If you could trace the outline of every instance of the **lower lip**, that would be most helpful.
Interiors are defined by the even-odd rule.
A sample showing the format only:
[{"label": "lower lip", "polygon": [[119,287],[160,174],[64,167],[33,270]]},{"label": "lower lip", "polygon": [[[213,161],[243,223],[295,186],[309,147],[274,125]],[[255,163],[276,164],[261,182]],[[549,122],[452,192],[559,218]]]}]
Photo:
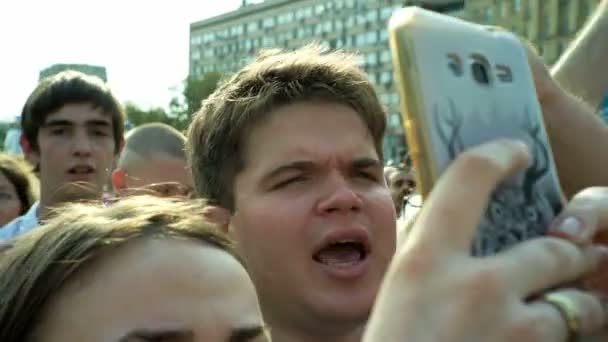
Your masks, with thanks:
[{"label": "lower lip", "polygon": [[365,259],[359,261],[355,263],[347,265],[330,265],[321,263],[315,260],[312,260],[323,268],[322,269],[332,277],[341,280],[350,280],[362,277],[365,274],[368,267],[370,254],[368,254]]},{"label": "lower lip", "polygon": [[82,174],[78,174],[68,173],[68,179],[71,181],[87,181],[92,179],[94,174],[94,173],[90,172],[92,173]]}]

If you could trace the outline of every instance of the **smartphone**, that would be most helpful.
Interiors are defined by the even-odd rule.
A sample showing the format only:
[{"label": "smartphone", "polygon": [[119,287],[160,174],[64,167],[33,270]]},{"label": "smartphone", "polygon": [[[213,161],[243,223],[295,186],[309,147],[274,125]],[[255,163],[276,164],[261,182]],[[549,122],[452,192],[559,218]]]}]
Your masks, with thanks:
[{"label": "smartphone", "polygon": [[526,48],[516,36],[506,31],[472,23],[416,7],[406,7],[395,12],[389,21],[389,40],[400,97],[400,106],[407,142],[417,177],[417,189],[424,200],[445,168],[462,152],[471,147],[499,138],[514,138],[529,144],[531,159],[530,166],[499,185],[493,193],[472,246],[472,253],[476,256],[492,255],[525,240],[544,235],[551,221],[562,210],[563,198],[550,145],[547,136],[528,61]]}]

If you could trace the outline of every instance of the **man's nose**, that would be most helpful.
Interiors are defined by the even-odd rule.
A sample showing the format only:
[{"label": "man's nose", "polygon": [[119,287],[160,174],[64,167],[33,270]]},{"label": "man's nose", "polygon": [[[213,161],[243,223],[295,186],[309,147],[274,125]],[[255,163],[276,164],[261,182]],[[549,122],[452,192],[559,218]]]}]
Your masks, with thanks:
[{"label": "man's nose", "polygon": [[72,146],[73,154],[80,157],[87,156],[91,154],[92,147],[92,143],[90,137],[84,132],[78,132],[73,136]]},{"label": "man's nose", "polygon": [[362,198],[353,187],[353,185],[347,178],[340,174],[341,175],[332,175],[327,182],[327,191],[325,196],[318,204],[317,209],[320,214],[332,212],[342,212],[357,211],[361,209],[363,204]]}]

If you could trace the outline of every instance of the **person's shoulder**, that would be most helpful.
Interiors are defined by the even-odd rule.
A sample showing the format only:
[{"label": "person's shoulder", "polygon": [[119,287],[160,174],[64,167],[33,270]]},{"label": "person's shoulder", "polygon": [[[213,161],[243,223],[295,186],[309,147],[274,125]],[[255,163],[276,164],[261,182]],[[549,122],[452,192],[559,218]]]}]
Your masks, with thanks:
[{"label": "person's shoulder", "polygon": [[0,241],[4,240],[8,240],[12,239],[18,235],[24,219],[25,215],[17,217],[10,222],[5,225],[1,228],[0,229]]},{"label": "person's shoulder", "polygon": [[37,202],[30,208],[27,213],[23,215],[16,218],[1,228],[0,229],[0,241],[5,240],[9,240],[14,238],[34,228],[39,225],[37,217],[38,205],[40,204]]}]

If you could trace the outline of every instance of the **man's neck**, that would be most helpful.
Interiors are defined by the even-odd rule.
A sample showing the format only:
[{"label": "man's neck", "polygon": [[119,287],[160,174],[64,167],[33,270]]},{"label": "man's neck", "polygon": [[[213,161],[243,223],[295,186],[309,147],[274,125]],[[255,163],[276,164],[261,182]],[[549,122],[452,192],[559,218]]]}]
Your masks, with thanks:
[{"label": "man's neck", "polygon": [[333,324],[331,321],[318,322],[318,324],[299,324],[292,322],[286,323],[284,319],[280,321],[273,320],[268,316],[266,320],[271,329],[272,341],[303,342],[315,341],[324,342],[360,342],[362,338],[365,326],[364,324],[356,325]]},{"label": "man's neck", "polygon": [[308,342],[312,341],[327,342],[360,342],[362,338],[364,329],[362,327],[344,335],[328,335],[305,332],[286,331],[269,324],[271,328],[272,341],[301,342]]},{"label": "man's neck", "polygon": [[74,183],[61,186],[58,190],[54,191],[49,195],[48,192],[41,192],[40,203],[37,214],[38,221],[41,222],[49,218],[52,214],[53,210],[65,204],[75,202],[88,201],[100,199],[102,198],[102,192],[97,188],[91,184],[85,183]]}]

